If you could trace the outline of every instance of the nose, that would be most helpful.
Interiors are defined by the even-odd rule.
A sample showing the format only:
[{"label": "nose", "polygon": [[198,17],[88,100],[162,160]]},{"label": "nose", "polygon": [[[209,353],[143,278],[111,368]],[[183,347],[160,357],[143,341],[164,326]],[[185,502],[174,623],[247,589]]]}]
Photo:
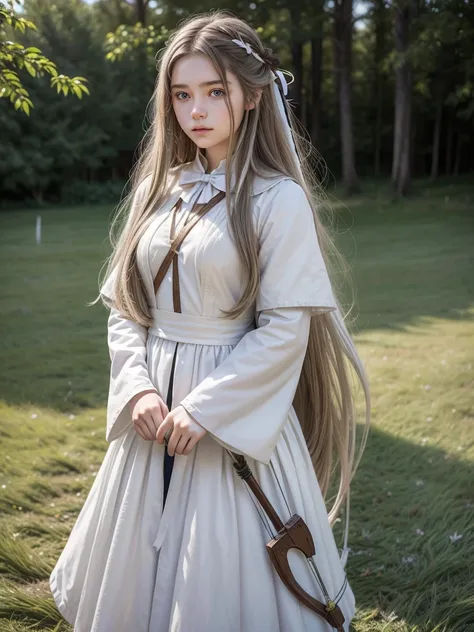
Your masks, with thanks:
[{"label": "nose", "polygon": [[191,114],[194,119],[200,118],[204,118],[207,116],[202,106],[200,106],[198,102],[195,101]]}]

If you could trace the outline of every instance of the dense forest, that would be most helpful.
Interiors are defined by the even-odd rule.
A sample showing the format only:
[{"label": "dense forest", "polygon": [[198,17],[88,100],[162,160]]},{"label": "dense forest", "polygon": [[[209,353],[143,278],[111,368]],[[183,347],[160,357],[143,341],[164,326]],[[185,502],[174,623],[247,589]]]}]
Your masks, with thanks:
[{"label": "dense forest", "polygon": [[[226,0],[218,5],[249,21],[281,59],[281,67],[292,72],[295,80],[290,86],[290,101],[304,128],[303,133],[312,141],[333,175],[349,193],[358,190],[361,181],[370,178],[385,178],[401,196],[409,193],[413,177],[454,176],[474,170],[471,146],[474,134],[474,3],[470,0],[369,0],[360,3],[349,0],[252,1]],[[64,75],[85,77],[90,94],[80,98],[51,88],[50,75],[33,76],[23,68],[17,71],[33,105],[29,113],[15,108],[9,98],[0,99],[0,195],[3,205],[37,203],[116,202],[128,178],[147,121],[146,112],[156,77],[156,57],[171,32],[184,17],[218,7],[205,1],[93,0],[25,0],[16,12],[36,25],[36,30],[16,31],[6,23],[0,24],[0,52],[5,52],[5,41],[39,48]],[[10,65],[12,60],[0,54],[0,92]]]}]

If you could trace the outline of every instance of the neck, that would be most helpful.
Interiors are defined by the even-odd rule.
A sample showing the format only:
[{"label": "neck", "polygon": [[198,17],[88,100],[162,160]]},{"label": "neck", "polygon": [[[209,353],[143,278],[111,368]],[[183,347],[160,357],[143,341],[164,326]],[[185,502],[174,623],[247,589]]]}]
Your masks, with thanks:
[{"label": "neck", "polygon": [[206,170],[206,174],[212,172],[226,156],[227,152],[227,142],[216,145],[216,146],[206,149],[204,152],[208,165]]}]

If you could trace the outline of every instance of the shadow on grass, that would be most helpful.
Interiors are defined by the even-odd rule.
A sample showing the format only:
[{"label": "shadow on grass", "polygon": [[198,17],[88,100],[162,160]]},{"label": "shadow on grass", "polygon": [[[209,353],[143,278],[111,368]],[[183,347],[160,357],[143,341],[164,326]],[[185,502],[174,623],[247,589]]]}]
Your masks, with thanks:
[{"label": "shadow on grass", "polygon": [[[359,617],[354,624],[356,630],[405,631],[416,629],[422,632],[469,632],[474,624],[474,577],[469,563],[474,557],[474,481],[472,467],[442,450],[429,445],[419,446],[373,428],[365,456],[353,484],[351,507],[350,552],[347,569],[350,584],[355,593]],[[38,498],[38,486],[32,490],[30,512],[19,517],[14,529],[18,538],[14,543],[4,527],[0,543],[1,576],[7,582],[16,582],[21,593],[23,582],[46,581],[65,541],[54,534],[59,533],[55,527],[41,528],[43,519],[50,521],[55,513],[62,514],[69,501],[67,494],[63,497],[64,509],[59,505],[54,485],[44,484]],[[7,588],[0,583],[0,617],[38,621],[34,598],[29,590],[28,598],[24,600],[15,592],[11,602]],[[10,498],[20,504],[26,493],[18,475],[17,499],[14,483]],[[48,552],[47,559],[40,559],[32,547],[38,547],[38,537]],[[58,529],[71,529],[74,522],[63,523],[58,516]],[[37,606],[45,606],[44,586]],[[340,543],[341,524],[335,528],[336,539]],[[44,483],[54,483],[54,479],[44,473]],[[60,617],[50,616],[50,627],[57,623]],[[55,500],[55,508],[49,508],[50,499]],[[24,461],[25,475],[30,465]],[[87,470],[87,457],[82,466]]]},{"label": "shadow on grass", "polygon": [[465,632],[474,629],[474,578],[469,560],[474,559],[474,473],[472,465],[436,447],[414,444],[372,428],[367,450],[355,478],[351,499],[350,552],[347,569],[349,579],[355,593],[358,608],[366,615],[372,613],[366,620],[392,622],[395,631],[397,622],[405,621],[409,627],[419,625],[422,631],[440,630]]}]

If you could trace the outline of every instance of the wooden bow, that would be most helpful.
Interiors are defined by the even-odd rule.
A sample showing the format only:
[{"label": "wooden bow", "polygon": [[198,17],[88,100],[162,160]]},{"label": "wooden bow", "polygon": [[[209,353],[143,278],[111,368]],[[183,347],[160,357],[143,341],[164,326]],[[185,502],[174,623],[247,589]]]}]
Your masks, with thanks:
[{"label": "wooden bow", "polygon": [[[297,599],[324,619],[339,632],[344,632],[343,626],[345,618],[337,603],[345,589],[347,578],[337,596],[333,601],[329,596],[314,561],[315,549],[314,541],[307,525],[299,515],[295,514],[284,524],[281,520],[273,506],[255,478],[244,456],[226,450],[231,456],[233,460],[233,465],[239,476],[249,487],[276,530],[276,534],[266,546],[267,551],[274,567],[282,581]],[[325,604],[313,597],[301,587],[292,572],[287,557],[288,551],[293,548],[300,550],[306,557],[312,571],[326,599]]]}]

